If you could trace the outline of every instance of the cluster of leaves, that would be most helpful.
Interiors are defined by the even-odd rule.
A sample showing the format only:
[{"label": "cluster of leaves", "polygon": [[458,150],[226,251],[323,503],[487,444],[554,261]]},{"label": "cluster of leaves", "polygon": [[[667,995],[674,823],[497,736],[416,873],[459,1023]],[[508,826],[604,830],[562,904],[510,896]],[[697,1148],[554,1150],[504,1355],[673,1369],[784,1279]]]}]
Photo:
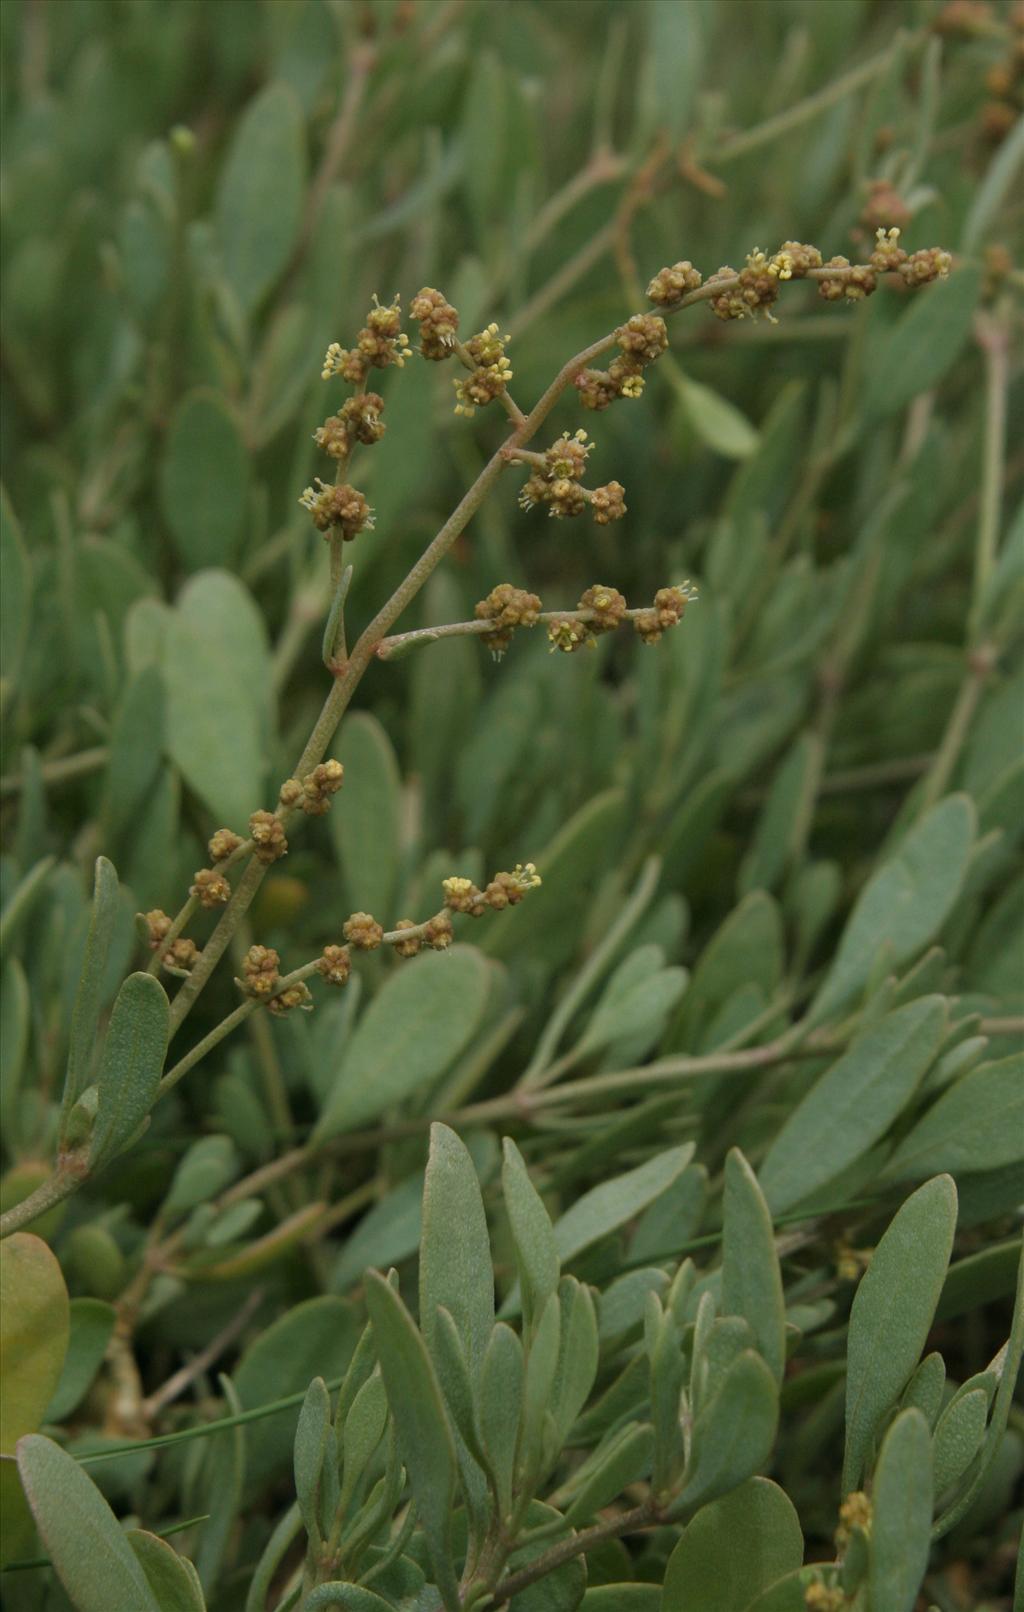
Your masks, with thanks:
[{"label": "cluster of leaves", "polygon": [[[0,1042],[5,1211],[48,1180],[56,1148],[83,1146],[88,1185],[2,1243],[4,1382],[0,1452],[5,1604],[17,1611],[267,1612],[271,1607],[660,1612],[910,1612],[919,1591],[946,1608],[1008,1605],[1024,1466],[1024,1421],[1012,1400],[1024,1339],[1019,1210],[1024,1199],[1022,617],[1024,541],[1014,453],[1014,181],[1024,150],[1020,121],[994,146],[985,77],[1008,58],[1019,24],[1012,6],[815,4],[263,0],[257,5],[7,1],[1,55],[6,101],[2,561],[3,828]],[[511,332],[516,396],[532,404],[558,364],[637,310],[648,275],[686,255],[706,273],[786,234],[856,258],[880,224],[956,253],[943,284],[826,308],[794,286],[776,324],[681,314],[644,398],[595,418],[594,479],[624,481],[629,517],[603,530],[520,513],[506,477],[401,625],[461,622],[501,578],[569,609],[598,574],[640,604],[668,580],[697,575],[701,600],[656,649],[616,633],[570,659],[521,632],[500,666],[470,636],[442,638],[373,666],[331,752],[345,764],[344,795],[266,877],[245,933],[296,964],[335,940],[345,914],[434,911],[441,879],[535,859],[544,885],[440,956],[359,958],[344,992],[279,1021],[258,1012],[164,1093],[168,998],[140,963],[135,911],[180,906],[212,827],[243,824],[289,774],[325,695],[318,636],[331,601],[323,544],[296,502],[316,468],[323,349],[357,329],[373,294],[443,285],[469,331],[495,317]],[[454,420],[449,376],[416,359],[381,381],[388,434],[358,466],[377,524],[360,539],[345,611],[362,622],[398,583],[502,437],[496,409]],[[181,1037],[196,1048],[238,1003],[218,974]]]}]

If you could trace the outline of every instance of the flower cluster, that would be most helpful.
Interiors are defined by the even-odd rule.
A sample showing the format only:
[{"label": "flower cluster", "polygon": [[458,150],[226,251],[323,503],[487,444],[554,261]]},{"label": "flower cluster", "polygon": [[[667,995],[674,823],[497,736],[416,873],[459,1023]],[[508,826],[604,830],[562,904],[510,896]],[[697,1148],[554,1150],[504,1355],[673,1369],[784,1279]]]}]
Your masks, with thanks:
[{"label": "flower cluster", "polygon": [[341,789],[345,770],[341,763],[333,759],[320,764],[302,779],[290,778],[282,784],[279,794],[281,804],[290,809],[298,806],[308,815],[317,816],[325,814],[329,810],[331,797]]},{"label": "flower cluster", "polygon": [[513,373],[504,349],[510,337],[500,334],[498,324],[492,323],[466,343],[465,352],[473,367],[468,378],[454,381],[456,396],[455,414],[471,418],[477,407],[483,407],[505,392]]},{"label": "flower cluster", "polygon": [[431,287],[424,287],[412,300],[410,307],[411,316],[420,324],[420,354],[430,361],[442,361],[451,356],[454,350],[459,320],[458,313],[441,292]]},{"label": "flower cluster", "polygon": [[605,371],[585,369],[576,376],[574,382],[582,405],[599,412],[620,397],[635,399],[642,394],[644,384],[643,369],[658,359],[668,346],[667,326],[659,315],[635,314],[616,331],[616,341],[621,353]]},{"label": "flower cluster", "polygon": [[348,399],[335,415],[330,416],[314,434],[314,442],[329,456],[341,462],[349,456],[354,441],[371,446],[383,437],[386,427],[381,417],[384,409],[384,399],[376,392],[361,392]]},{"label": "flower cluster", "polygon": [[501,910],[521,902],[529,891],[540,886],[542,881],[534,863],[516,864],[512,872],[498,872],[482,891],[468,878],[453,875],[442,881],[446,908],[475,918],[482,916],[487,909]]},{"label": "flower cluster", "polygon": [[243,977],[235,982],[247,996],[266,1001],[276,994],[279,981],[279,953],[273,948],[255,944],[248,949],[242,967]]},{"label": "flower cluster", "polygon": [[283,1016],[295,1010],[311,1011],[313,1007],[312,995],[304,982],[299,981],[273,996],[268,1003],[269,1011],[276,1016]]},{"label": "flower cluster", "polygon": [[679,585],[662,588],[657,591],[652,607],[641,611],[634,617],[634,627],[641,640],[648,645],[657,643],[665,631],[680,624],[688,603],[696,598],[696,591],[688,580]]},{"label": "flower cluster", "polygon": [[374,304],[353,348],[345,349],[336,342],[331,343],[327,350],[322,371],[323,380],[337,375],[349,382],[359,385],[365,382],[371,368],[402,367],[408,355],[409,339],[401,330],[401,310],[398,296],[390,305],[381,305],[375,295]]},{"label": "flower cluster", "polygon": [[687,294],[699,289],[702,284],[702,275],[689,260],[683,260],[669,267],[664,267],[654,276],[647,288],[647,298],[657,305],[669,310],[679,308]]},{"label": "flower cluster", "polygon": [[195,874],[193,883],[190,888],[190,894],[198,899],[204,908],[213,909],[228,902],[231,896],[231,886],[223,874],[212,868],[201,868]]},{"label": "flower cluster", "polygon": [[585,430],[579,429],[572,435],[565,433],[542,454],[520,453],[522,461],[536,467],[519,493],[519,505],[526,511],[538,504],[546,504],[550,517],[567,518],[579,515],[590,504],[596,524],[603,525],[623,517],[626,512],[623,487],[617,480],[596,489],[583,488],[581,481],[592,446]]},{"label": "flower cluster", "polygon": [[355,912],[343,924],[343,933],[346,940],[358,949],[369,951],[377,949],[381,944],[384,932],[382,927],[370,914],[363,912]]},{"label": "flower cluster", "polygon": [[485,599],[478,601],[474,608],[475,619],[493,622],[493,629],[481,635],[484,643],[499,658],[509,646],[516,627],[531,627],[536,624],[541,607],[539,596],[515,587],[512,583],[501,583],[496,586]]},{"label": "flower cluster", "polygon": [[250,835],[254,843],[254,851],[258,860],[268,865],[279,859],[287,854],[288,844],[281,820],[272,812],[261,809],[251,815],[249,821]]},{"label": "flower cluster", "polygon": [[217,863],[225,860],[230,856],[244,843],[241,837],[229,828],[221,828],[215,831],[208,842],[208,853],[212,863]]},{"label": "flower cluster", "polygon": [[311,514],[315,527],[326,536],[339,535],[346,541],[353,540],[360,532],[374,527],[372,511],[363,494],[349,484],[325,485],[319,478],[315,478],[315,486],[307,487],[298,500]]}]

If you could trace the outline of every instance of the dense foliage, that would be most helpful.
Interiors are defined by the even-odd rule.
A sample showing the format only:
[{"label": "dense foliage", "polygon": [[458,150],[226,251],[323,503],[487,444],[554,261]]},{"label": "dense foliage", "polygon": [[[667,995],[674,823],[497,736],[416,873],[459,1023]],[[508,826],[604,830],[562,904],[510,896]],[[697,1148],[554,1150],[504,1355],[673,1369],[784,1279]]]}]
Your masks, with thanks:
[{"label": "dense foliage", "polygon": [[1024,521],[1019,502],[1020,190],[1024,21],[1020,4],[924,0],[8,0],[3,10],[2,879],[2,1566],[10,1612],[382,1612],[510,1606],[514,1612],[960,1612],[1011,1607],[1022,1512],[1024,1034]]}]

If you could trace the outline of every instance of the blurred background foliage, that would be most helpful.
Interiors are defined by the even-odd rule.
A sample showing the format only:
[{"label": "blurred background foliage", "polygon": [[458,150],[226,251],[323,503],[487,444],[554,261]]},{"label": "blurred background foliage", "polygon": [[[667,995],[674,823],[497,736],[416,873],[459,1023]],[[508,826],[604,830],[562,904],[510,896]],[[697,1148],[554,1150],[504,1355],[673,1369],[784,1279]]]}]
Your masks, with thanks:
[{"label": "blurred background foliage", "polygon": [[[472,930],[488,968],[466,967],[460,1038],[407,1101],[407,1118],[509,1089],[578,968],[608,934],[651,854],[663,859],[630,934],[632,977],[662,980],[642,1009],[576,1057],[587,1072],[769,1038],[812,987],[875,860],[939,793],[956,786],[973,796],[981,827],[972,873],[946,927],[938,977],[970,1013],[1020,1013],[1020,660],[1006,598],[1021,587],[1023,528],[1009,521],[998,595],[981,613],[999,637],[999,668],[976,686],[952,755],[941,748],[962,689],[986,417],[979,324],[1020,290],[1019,87],[992,90],[1013,38],[1012,7],[977,7],[963,23],[931,0],[468,0],[7,0],[3,8],[3,815],[11,961],[4,975],[5,1126],[16,1197],[47,1155],[97,853],[111,857],[127,889],[109,990],[132,957],[134,909],[178,908],[214,826],[241,828],[289,772],[326,692],[319,637],[328,602],[325,547],[296,500],[322,463],[310,435],[341,398],[318,375],[328,341],[351,342],[371,300],[440,285],[471,332],[492,317],[512,334],[513,395],[529,408],[564,359],[642,306],[640,288],[661,265],[688,256],[705,273],[793,237],[857,259],[880,224],[902,224],[908,248],[939,244],[957,253],[956,273],[916,301],[892,287],[856,306],[822,304],[810,287],[787,287],[776,323],[721,325],[701,306],[671,321],[672,357],[653,369],[642,401],[584,419],[569,393],[550,430],[592,429],[594,481],[622,480],[630,514],[611,528],[521,513],[509,475],[401,625],[463,620],[497,581],[527,585],[556,609],[599,580],[643,605],[661,585],[693,576],[701,601],[656,649],[622,633],[571,659],[522,633],[500,665],[464,638],[371,669],[335,748],[348,769],[342,809],[306,828],[259,894],[251,930],[293,967],[331,940],[354,907],[392,921],[434,911],[439,878],[536,860],[546,880],[535,901]],[[250,1168],[306,1133],[324,1103],[359,1007],[391,978],[394,959],[371,957],[345,1000],[228,1042],[158,1110],[146,1140],[67,1213],[62,1246],[74,1293],[113,1298],[190,1140],[212,1131]],[[413,561],[502,437],[496,409],[456,420],[448,370],[417,362],[383,376],[388,436],[353,468],[378,517],[355,547],[349,621],[361,627]],[[736,1140],[755,1157],[807,1080],[802,1070],[750,1090],[703,1083],[617,1140],[615,1110],[541,1129],[533,1151],[569,1198],[616,1159],[695,1133],[712,1172]],[[422,1146],[417,1138],[332,1166],[318,1185],[330,1195],[371,1181],[405,1235],[347,1253],[340,1235],[268,1272],[263,1321],[322,1290],[348,1291],[366,1259],[411,1256]],[[204,1340],[240,1300],[238,1283],[184,1288],[168,1276],[139,1333],[147,1377]],[[826,1410],[785,1458],[814,1528],[813,1465],[830,1424]],[[301,1363],[286,1387],[253,1356],[236,1381],[244,1404],[304,1385],[319,1360]],[[1021,384],[1010,383],[1006,511],[1019,501]],[[249,1485],[272,1472],[289,1445],[268,1423],[250,1445]],[[229,976],[214,980],[193,1018],[196,1038],[235,1005]],[[1011,1210],[1020,1173],[978,1190],[976,1224]],[[125,1499],[152,1460],[95,1469]],[[982,1318],[960,1341],[967,1371],[986,1359]],[[472,1141],[486,1176],[495,1138],[482,1129]],[[680,1005],[681,967],[703,970]]]}]

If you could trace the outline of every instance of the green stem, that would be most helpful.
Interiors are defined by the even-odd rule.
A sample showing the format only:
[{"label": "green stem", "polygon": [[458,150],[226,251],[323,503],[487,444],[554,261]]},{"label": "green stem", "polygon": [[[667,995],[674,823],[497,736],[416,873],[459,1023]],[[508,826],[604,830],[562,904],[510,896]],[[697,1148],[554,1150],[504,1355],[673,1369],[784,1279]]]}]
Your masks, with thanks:
[{"label": "green stem", "polygon": [[[97,771],[107,764],[110,752],[108,746],[98,746],[70,756],[40,762],[39,775],[44,784],[56,784]],[[10,774],[0,778],[0,796],[7,796],[19,793],[24,786],[25,780],[22,774]]]},{"label": "green stem", "polygon": [[615,1517],[596,1524],[559,1543],[521,1569],[508,1575],[496,1585],[490,1604],[492,1608],[504,1604],[532,1584],[566,1562],[612,1539],[649,1527],[658,1519],[658,1509],[651,1499]]},{"label": "green stem", "polygon": [[84,1170],[59,1166],[55,1172],[29,1195],[0,1215],[0,1240],[30,1224],[39,1216],[73,1194],[87,1177]]},{"label": "green stem", "polygon": [[986,401],[982,467],[971,610],[971,640],[979,636],[981,614],[990,579],[995,568],[1001,520],[1009,379],[1009,335],[1005,320],[997,316],[981,318],[978,323],[978,339],[985,357]]}]

